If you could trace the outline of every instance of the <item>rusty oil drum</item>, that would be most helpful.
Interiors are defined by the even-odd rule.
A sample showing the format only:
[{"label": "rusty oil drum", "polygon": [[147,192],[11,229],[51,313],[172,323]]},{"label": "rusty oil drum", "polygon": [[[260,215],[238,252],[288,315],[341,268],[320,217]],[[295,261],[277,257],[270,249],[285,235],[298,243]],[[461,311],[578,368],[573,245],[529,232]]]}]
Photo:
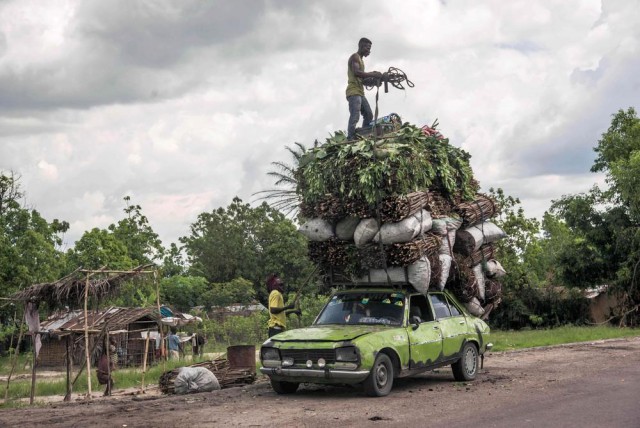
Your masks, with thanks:
[{"label": "rusty oil drum", "polygon": [[230,368],[235,369],[246,369],[251,371],[251,373],[256,373],[256,352],[255,345],[236,345],[227,347],[227,358]]}]

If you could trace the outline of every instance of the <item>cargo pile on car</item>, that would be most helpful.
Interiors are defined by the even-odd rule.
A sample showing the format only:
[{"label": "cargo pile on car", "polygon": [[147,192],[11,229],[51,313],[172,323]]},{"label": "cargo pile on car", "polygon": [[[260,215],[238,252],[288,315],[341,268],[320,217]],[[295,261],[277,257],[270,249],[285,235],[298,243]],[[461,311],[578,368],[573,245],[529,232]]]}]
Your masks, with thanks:
[{"label": "cargo pile on car", "polygon": [[499,209],[490,197],[478,193],[479,187],[469,163],[470,155],[462,149],[453,146],[432,126],[419,127],[405,124],[379,137],[361,137],[354,141],[347,141],[341,132],[334,134],[323,144],[309,150],[300,160],[296,171],[297,191],[301,198],[300,215],[304,220],[300,230],[309,240],[309,257],[319,268],[328,285],[386,284],[409,283],[418,291],[425,293],[429,289],[450,289],[471,313],[485,318],[501,301],[501,286],[498,278],[506,273],[496,258],[495,242],[505,237],[505,233],[492,221]]}]

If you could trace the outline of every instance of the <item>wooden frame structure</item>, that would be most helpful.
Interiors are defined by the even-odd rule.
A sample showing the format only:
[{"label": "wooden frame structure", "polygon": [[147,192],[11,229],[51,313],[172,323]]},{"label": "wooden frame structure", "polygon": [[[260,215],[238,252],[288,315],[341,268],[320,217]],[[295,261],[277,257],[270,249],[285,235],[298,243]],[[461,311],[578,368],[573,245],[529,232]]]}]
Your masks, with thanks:
[{"label": "wooden frame structure", "polygon": [[[116,295],[119,291],[122,283],[143,274],[153,274],[157,297],[157,309],[160,314],[160,306],[157,273],[152,264],[138,266],[130,270],[110,270],[105,267],[95,270],[78,268],[68,275],[54,282],[37,284],[31,286],[14,294],[13,299],[24,302],[25,306],[30,302],[38,304],[44,301],[50,308],[69,307],[83,307],[84,315],[85,362],[87,377],[87,398],[92,399],[91,380],[91,355],[89,351],[88,304],[91,298],[97,305],[104,299]],[[70,401],[72,387],[71,374],[70,341],[67,337],[67,356],[66,360],[67,386],[65,401]],[[32,383],[31,389],[30,404],[33,404],[34,398],[36,371],[36,362],[35,346],[33,346]],[[40,333],[39,331],[30,333],[34,340]],[[108,323],[105,323],[104,328],[108,335]],[[162,330],[160,330],[161,340],[162,344]],[[146,370],[146,360],[144,366]]]}]

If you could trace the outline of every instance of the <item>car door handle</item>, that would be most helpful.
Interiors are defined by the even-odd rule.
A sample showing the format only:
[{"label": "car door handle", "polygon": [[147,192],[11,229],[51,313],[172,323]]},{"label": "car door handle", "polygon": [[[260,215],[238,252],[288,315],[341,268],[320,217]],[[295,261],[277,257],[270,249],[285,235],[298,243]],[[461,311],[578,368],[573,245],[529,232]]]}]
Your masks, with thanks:
[{"label": "car door handle", "polygon": [[464,325],[465,323],[465,321],[459,321],[460,326],[461,325]]},{"label": "car door handle", "polygon": [[436,330],[440,328],[438,326],[434,326],[433,329],[437,329]]}]

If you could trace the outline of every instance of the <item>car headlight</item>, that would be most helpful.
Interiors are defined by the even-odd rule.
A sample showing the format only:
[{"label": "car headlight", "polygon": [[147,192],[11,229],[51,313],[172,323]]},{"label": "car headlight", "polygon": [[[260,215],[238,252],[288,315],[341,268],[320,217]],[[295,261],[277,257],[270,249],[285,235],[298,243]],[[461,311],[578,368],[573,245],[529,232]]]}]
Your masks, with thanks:
[{"label": "car headlight", "polygon": [[275,361],[280,361],[280,353],[278,349],[276,348],[267,347],[263,347],[261,350],[261,358],[264,362],[266,360]]},{"label": "car headlight", "polygon": [[358,353],[356,347],[352,346],[336,348],[336,362],[358,362]]}]

